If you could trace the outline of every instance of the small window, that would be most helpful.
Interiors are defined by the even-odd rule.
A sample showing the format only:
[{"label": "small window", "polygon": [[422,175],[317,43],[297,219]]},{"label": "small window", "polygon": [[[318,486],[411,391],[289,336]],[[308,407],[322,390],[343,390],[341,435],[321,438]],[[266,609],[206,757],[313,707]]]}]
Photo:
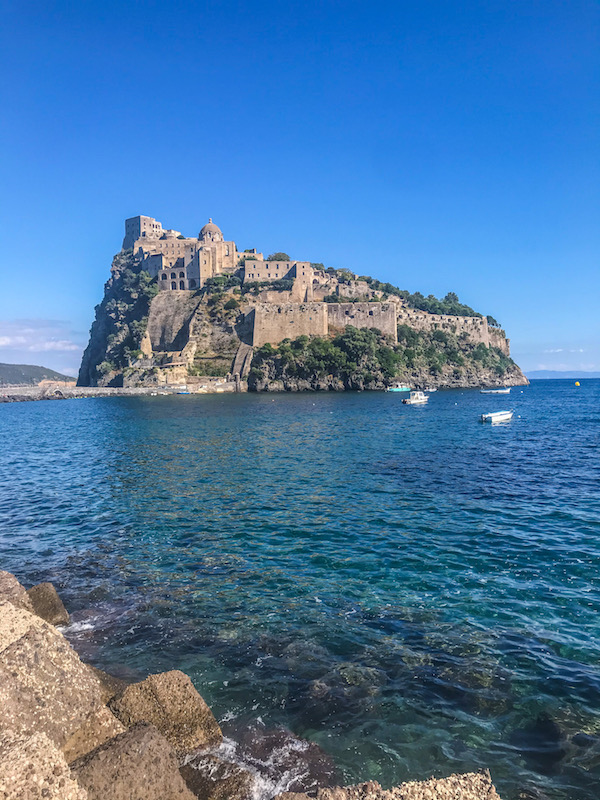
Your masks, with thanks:
[{"label": "small window", "polygon": [[164,273],[161,277],[162,280],[167,280],[167,275],[165,274]]},{"label": "small window", "polygon": [[174,282],[171,282],[171,289],[174,290],[177,288],[176,282],[172,281]]},{"label": "small window", "polygon": [[185,282],[181,280],[179,286],[180,290],[184,290],[185,288]]},{"label": "small window", "polygon": [[171,274],[171,279],[175,279],[176,277],[176,275],[173,271]]},{"label": "small window", "polygon": [[184,272],[180,272],[179,274],[179,278],[185,278],[185,274]]}]

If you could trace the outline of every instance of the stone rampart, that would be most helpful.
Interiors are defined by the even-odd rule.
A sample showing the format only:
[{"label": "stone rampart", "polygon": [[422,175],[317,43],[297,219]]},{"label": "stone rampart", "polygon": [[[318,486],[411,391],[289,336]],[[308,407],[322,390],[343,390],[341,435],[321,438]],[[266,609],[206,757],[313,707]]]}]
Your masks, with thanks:
[{"label": "stone rampart", "polygon": [[395,303],[387,303],[376,302],[372,303],[326,303],[327,309],[328,329],[330,333],[336,330],[344,330],[346,326],[350,325],[357,328],[376,328],[391,338],[393,342],[397,343],[397,308]]},{"label": "stone rampart", "polygon": [[416,330],[422,331],[443,330],[457,335],[466,334],[472,342],[498,347],[505,355],[510,356],[509,341],[502,330],[489,327],[486,317],[474,317],[431,314],[423,311],[397,304],[397,311],[398,324],[405,324]]},{"label": "stone rampart", "polygon": [[286,338],[294,339],[302,335],[313,336],[326,336],[328,332],[327,313],[326,303],[309,303],[261,304],[257,305],[250,313],[253,317],[253,347],[259,347],[266,343],[277,344]]}]

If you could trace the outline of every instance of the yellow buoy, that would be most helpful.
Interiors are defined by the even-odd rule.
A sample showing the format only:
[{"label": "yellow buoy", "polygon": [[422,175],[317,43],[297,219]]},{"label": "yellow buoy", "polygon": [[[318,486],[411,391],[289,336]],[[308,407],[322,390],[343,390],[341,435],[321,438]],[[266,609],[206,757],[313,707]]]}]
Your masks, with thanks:
[{"label": "yellow buoy", "polygon": [[580,386],[580,382],[578,381],[576,381],[575,384],[575,386],[579,387]]}]

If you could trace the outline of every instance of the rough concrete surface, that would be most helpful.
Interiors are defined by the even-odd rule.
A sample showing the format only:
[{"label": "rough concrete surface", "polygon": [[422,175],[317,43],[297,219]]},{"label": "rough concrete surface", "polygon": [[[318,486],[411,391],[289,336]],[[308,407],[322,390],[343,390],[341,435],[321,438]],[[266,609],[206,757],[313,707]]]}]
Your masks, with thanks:
[{"label": "rough concrete surface", "polygon": [[71,764],[72,773],[87,791],[89,800],[197,800],[179,774],[177,758],[173,749],[162,735],[151,725],[140,723]]},{"label": "rough concrete surface", "polygon": [[56,591],[52,583],[46,582],[37,585],[27,590],[27,595],[31,602],[34,613],[46,621],[53,625],[67,625],[69,622],[69,615]]},{"label": "rough concrete surface", "polygon": [[383,789],[379,783],[371,781],[352,786],[329,789],[320,789],[317,795],[317,800],[501,800],[492,783],[489,771],[485,770],[475,773],[453,774],[446,778],[432,779],[426,781],[408,782],[388,790]]},{"label": "rough concrete surface", "polygon": [[25,609],[31,612],[33,611],[32,605],[24,587],[20,583],[15,576],[8,572],[0,570],[0,600],[12,602],[14,605]]},{"label": "rough concrete surface", "polygon": [[95,714],[88,718],[84,724],[71,736],[62,749],[66,759],[69,763],[90,752],[113,737],[125,732],[125,728],[106,706],[101,706]]},{"label": "rough concrete surface", "polygon": [[150,676],[142,682],[128,686],[123,693],[114,698],[110,704],[111,709],[124,725],[129,726],[138,722],[148,722],[155,726],[167,739],[179,754],[184,754],[197,748],[219,744],[222,740],[222,734],[218,724],[208,706],[196,690],[188,676],[177,670]]},{"label": "rough concrete surface", "polygon": [[101,706],[102,691],[98,680],[82,662],[62,634],[38,617],[5,602],[0,609],[0,641],[2,645],[0,663],[0,730],[11,730],[19,734],[45,733],[60,748]]},{"label": "rough concrete surface", "polygon": [[21,736],[8,732],[2,732],[0,736],[0,800],[88,800],[87,792],[73,779],[64,756],[48,737],[42,733],[36,733],[30,736]]}]

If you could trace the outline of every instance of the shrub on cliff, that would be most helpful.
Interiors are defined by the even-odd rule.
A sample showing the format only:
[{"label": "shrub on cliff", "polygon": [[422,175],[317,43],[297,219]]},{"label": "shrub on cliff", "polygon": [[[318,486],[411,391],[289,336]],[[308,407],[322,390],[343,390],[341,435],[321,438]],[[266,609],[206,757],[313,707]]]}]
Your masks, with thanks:
[{"label": "shrub on cliff", "polygon": [[344,332],[332,339],[302,336],[292,341],[287,338],[276,347],[268,344],[256,350],[249,378],[249,387],[254,388],[267,377],[279,380],[315,381],[329,378],[341,380],[346,388],[361,388],[367,384],[376,384],[381,387],[385,380],[394,376],[398,366],[402,361],[402,355],[389,345],[382,333],[375,329],[358,329],[349,325]]},{"label": "shrub on cliff", "polygon": [[150,303],[158,292],[156,280],[151,278],[148,272],[142,269],[141,262],[134,257],[132,250],[119,252],[114,258],[111,270],[111,276],[105,285],[105,292],[103,300],[96,308],[96,317],[90,332],[90,341],[84,355],[78,381],[80,385],[94,385],[111,372],[121,370],[130,365],[131,360],[137,357],[147,326]]},{"label": "shrub on cliff", "polygon": [[489,369],[501,377],[515,364],[497,348],[479,344],[475,346],[468,338],[458,337],[451,331],[418,331],[402,324],[398,328],[398,344],[393,347],[378,329],[359,329],[348,326],[343,333],[331,338],[301,336],[294,340],[285,339],[276,347],[267,343],[255,352],[249,377],[249,389],[260,389],[271,381],[280,381],[293,388],[303,381],[306,387],[341,384],[347,389],[366,388],[383,388],[398,379],[409,380],[415,375],[420,375],[423,381],[443,375],[459,380],[468,368],[474,370]]}]

